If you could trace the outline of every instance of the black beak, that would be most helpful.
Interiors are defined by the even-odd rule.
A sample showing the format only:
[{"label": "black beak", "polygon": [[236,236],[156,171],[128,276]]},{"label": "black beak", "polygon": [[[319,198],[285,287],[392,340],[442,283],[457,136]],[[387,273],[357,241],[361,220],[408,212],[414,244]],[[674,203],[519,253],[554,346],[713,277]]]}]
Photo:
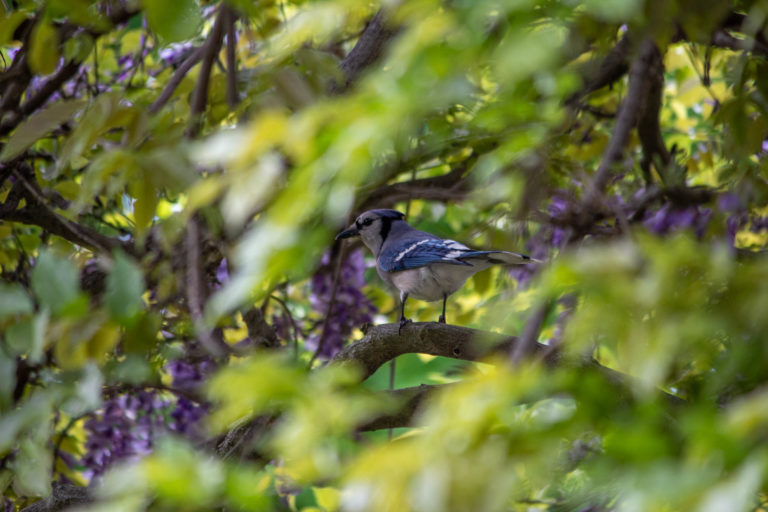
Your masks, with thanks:
[{"label": "black beak", "polygon": [[359,236],[359,230],[354,226],[352,226],[336,235],[335,240],[339,240],[352,237]]}]

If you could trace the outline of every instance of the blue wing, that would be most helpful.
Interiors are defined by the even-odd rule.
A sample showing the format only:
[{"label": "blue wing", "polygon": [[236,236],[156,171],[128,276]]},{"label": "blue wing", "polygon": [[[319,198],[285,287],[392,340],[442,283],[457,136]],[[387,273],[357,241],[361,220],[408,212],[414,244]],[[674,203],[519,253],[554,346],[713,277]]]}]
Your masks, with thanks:
[{"label": "blue wing", "polygon": [[425,266],[430,264],[437,263],[473,266],[462,259],[490,254],[496,251],[476,251],[452,240],[430,239],[421,239],[419,240],[410,240],[388,247],[380,254],[379,261],[381,269],[388,272],[402,271]]}]

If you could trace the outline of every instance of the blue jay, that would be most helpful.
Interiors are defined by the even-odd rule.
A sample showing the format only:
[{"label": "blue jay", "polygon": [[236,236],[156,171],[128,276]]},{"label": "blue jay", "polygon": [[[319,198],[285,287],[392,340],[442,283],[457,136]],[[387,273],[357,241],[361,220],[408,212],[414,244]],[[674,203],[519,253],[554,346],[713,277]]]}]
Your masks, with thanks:
[{"label": "blue jay", "polygon": [[399,290],[401,305],[398,333],[409,320],[405,318],[405,303],[409,295],[424,301],[443,301],[442,313],[438,321],[444,324],[447,297],[457,291],[470,276],[495,264],[524,264],[536,261],[526,255],[499,250],[485,251],[473,250],[453,240],[442,239],[432,234],[417,230],[406,223],[404,214],[396,210],[376,209],[363,212],[351,226],[337,235],[336,240],[359,236],[376,257],[376,268],[382,279]]}]

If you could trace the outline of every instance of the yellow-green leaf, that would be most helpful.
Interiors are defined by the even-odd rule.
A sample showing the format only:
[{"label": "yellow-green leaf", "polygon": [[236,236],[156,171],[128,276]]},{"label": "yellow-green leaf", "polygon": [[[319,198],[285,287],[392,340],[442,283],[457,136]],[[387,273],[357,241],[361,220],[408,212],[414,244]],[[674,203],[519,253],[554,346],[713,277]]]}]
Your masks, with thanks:
[{"label": "yellow-green leaf", "polygon": [[73,101],[60,101],[36,113],[21,123],[11,136],[0,154],[0,161],[7,161],[19,155],[41,138],[71,118],[85,106],[86,100],[75,100]]},{"label": "yellow-green leaf", "polygon": [[55,28],[44,19],[36,24],[33,30],[31,41],[31,47],[29,57],[29,65],[31,70],[36,73],[46,75],[54,72],[59,59],[58,40],[58,34]]}]

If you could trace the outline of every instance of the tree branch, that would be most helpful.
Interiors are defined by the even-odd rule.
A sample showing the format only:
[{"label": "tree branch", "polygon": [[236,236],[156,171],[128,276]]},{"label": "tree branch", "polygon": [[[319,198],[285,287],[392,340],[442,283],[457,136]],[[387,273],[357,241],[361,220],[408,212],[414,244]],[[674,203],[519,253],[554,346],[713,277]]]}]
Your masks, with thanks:
[{"label": "tree branch", "polygon": [[653,51],[649,51],[648,67],[646,71],[647,85],[647,93],[637,125],[637,129],[643,152],[643,158],[641,162],[641,167],[647,183],[651,183],[650,167],[653,163],[661,175],[672,159],[671,155],[667,149],[661,133],[659,118],[662,102],[664,83],[664,66],[661,53],[654,44]]},{"label": "tree branch", "polygon": [[[398,335],[399,324],[385,324],[372,327],[367,331],[362,339],[342,349],[331,361],[335,364],[350,364],[359,366],[362,371],[361,380],[367,379],[382,365],[400,355],[408,353],[420,353],[471,361],[476,361],[493,353],[510,353],[519,341],[517,337],[458,326],[428,322],[411,323],[403,328],[402,335]],[[532,352],[544,354],[548,346],[536,343]]]},{"label": "tree branch", "polygon": [[10,193],[5,203],[0,203],[0,220],[37,226],[53,234],[61,237],[71,242],[95,251],[110,252],[116,248],[120,248],[130,254],[136,254],[132,242],[124,242],[118,239],[100,233],[92,229],[65,218],[56,213],[39,191],[17,170],[12,171],[18,188],[19,196],[27,200],[27,205],[20,209],[16,208],[18,197]]},{"label": "tree branch", "polygon": [[188,72],[199,62],[203,55],[203,45],[193,50],[189,55],[176,70],[157,99],[149,106],[148,110],[150,114],[155,114],[161,110],[173,95],[174,92]]},{"label": "tree branch", "polygon": [[208,91],[212,67],[222,44],[224,32],[224,24],[228,16],[228,10],[225,4],[221,4],[219,12],[215,20],[212,28],[202,48],[201,65],[196,86],[194,90],[190,104],[190,117],[188,126],[186,132],[187,137],[193,137],[197,135],[201,127],[202,116],[205,112],[208,101]]},{"label": "tree branch", "polygon": [[468,183],[463,179],[467,169],[467,165],[460,165],[445,174],[437,177],[424,178],[391,184],[382,186],[367,194],[367,198],[357,207],[357,211],[365,211],[375,207],[386,207],[391,206],[397,202],[406,200],[415,197],[425,200],[459,200],[464,198],[469,191]]},{"label": "tree branch", "polygon": [[335,93],[342,93],[358,78],[362,71],[380,58],[387,43],[396,32],[387,27],[384,13],[381,9],[370,21],[361,34],[356,44],[343,60],[340,66],[346,81],[342,84],[334,84],[331,89]]},{"label": "tree branch", "polygon": [[93,500],[89,493],[89,489],[85,487],[81,487],[70,484],[54,484],[51,495],[25,508],[20,512],[56,512],[72,506],[87,504]]},{"label": "tree branch", "polygon": [[442,385],[422,385],[415,387],[384,391],[380,392],[387,395],[402,404],[395,413],[379,416],[362,425],[357,429],[361,432],[385,429],[407,427],[412,425],[413,418],[419,409],[425,399],[439,389],[443,389],[454,384],[444,384]]},{"label": "tree branch", "polygon": [[622,159],[631,129],[636,125],[650,88],[649,70],[659,51],[653,39],[647,38],[641,43],[638,55],[631,67],[630,74],[629,90],[619,109],[612,136],[603,154],[603,158],[591,184],[587,196],[587,203],[594,203],[604,192],[612,175],[613,167]]},{"label": "tree branch", "polygon": [[231,7],[227,6],[227,24],[226,35],[227,39],[226,50],[227,93],[227,101],[230,108],[234,109],[239,102],[237,83],[236,52],[236,46],[237,42],[236,29],[237,13]]},{"label": "tree branch", "polygon": [[41,106],[68,80],[75,75],[80,68],[80,63],[71,60],[67,62],[46,81],[35,94],[30,97],[25,103],[20,106],[17,113],[11,115],[0,123],[0,135],[5,135],[14,129],[27,116],[36,110]]},{"label": "tree branch", "polygon": [[570,97],[565,103],[572,107],[577,107],[581,99],[591,93],[614,83],[623,77],[629,71],[629,53],[631,46],[630,38],[627,32],[619,41],[606,55],[603,59],[591,66],[581,72],[581,78],[584,85],[582,89]]}]

